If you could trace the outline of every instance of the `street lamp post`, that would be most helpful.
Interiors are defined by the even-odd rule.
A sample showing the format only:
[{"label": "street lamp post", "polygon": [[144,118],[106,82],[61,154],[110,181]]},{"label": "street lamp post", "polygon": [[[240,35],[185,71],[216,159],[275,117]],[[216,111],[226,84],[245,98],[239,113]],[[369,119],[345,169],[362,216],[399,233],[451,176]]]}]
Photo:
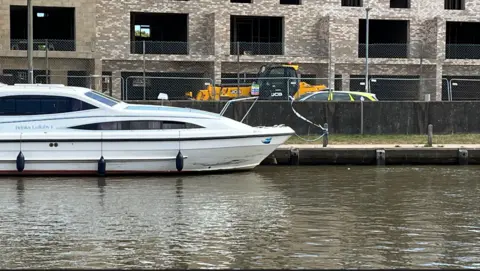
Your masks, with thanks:
[{"label": "street lamp post", "polygon": [[365,69],[365,92],[369,92],[369,78],[368,80],[369,72],[369,12],[371,9],[372,8],[368,7],[366,9],[366,48]]},{"label": "street lamp post", "polygon": [[28,28],[27,33],[28,37],[27,38],[27,45],[28,71],[28,82],[29,84],[33,84],[33,13],[32,0],[27,0],[28,17],[27,28]]}]

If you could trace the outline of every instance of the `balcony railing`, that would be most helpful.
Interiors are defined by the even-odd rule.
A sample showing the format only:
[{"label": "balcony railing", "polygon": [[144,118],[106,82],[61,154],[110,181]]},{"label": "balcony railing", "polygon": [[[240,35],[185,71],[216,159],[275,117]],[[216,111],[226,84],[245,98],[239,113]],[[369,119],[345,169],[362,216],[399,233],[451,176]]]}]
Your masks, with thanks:
[{"label": "balcony railing", "polygon": [[242,55],[246,54],[247,55],[284,55],[284,43],[277,43],[271,42],[267,43],[263,42],[231,42],[230,51],[230,55],[235,55],[239,54]]},{"label": "balcony railing", "polygon": [[446,58],[449,59],[480,59],[480,44],[446,44]]},{"label": "balcony railing", "polygon": [[[131,41],[131,54],[168,54],[185,55],[189,54],[189,42],[173,41]],[[145,51],[144,49],[145,46]]]},{"label": "balcony railing", "polygon": [[[45,51],[47,47],[49,51],[76,51],[76,40],[69,40],[47,39],[33,39],[33,50],[38,51]],[[28,50],[28,39],[11,39],[10,46],[10,50]]]},{"label": "balcony railing", "polygon": [[[406,43],[391,43],[389,44],[369,44],[369,58],[407,58],[409,53],[409,45]],[[358,57],[362,58],[366,57],[366,44],[358,44]]]}]

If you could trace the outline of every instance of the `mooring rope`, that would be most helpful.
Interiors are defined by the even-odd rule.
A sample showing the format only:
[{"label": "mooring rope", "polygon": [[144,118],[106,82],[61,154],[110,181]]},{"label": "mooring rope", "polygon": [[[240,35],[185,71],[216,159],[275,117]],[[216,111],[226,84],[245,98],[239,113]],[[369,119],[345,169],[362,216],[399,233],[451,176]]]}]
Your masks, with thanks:
[{"label": "mooring rope", "polygon": [[326,135],[328,134],[328,128],[326,128],[319,124],[317,124],[309,120],[296,111],[293,106],[294,100],[294,99],[291,95],[288,96],[291,101],[291,107],[296,116],[308,123],[309,123],[319,128],[323,131],[323,134],[316,138],[312,140],[306,139],[302,137],[295,132],[295,135],[299,138],[307,142],[312,142],[317,141],[322,138]]}]

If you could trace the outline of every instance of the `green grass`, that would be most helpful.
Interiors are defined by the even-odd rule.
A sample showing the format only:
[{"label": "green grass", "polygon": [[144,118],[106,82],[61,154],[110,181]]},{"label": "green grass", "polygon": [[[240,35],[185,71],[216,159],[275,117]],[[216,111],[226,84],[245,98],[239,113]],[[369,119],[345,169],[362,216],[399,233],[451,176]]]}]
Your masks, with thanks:
[{"label": "green grass", "polygon": [[[420,144],[424,145],[427,144],[427,135],[356,135],[334,134],[329,134],[328,140],[328,144],[392,144],[396,145],[401,144]],[[433,144],[480,144],[480,134],[461,134],[439,135],[433,134]],[[305,141],[294,135],[285,144],[322,144],[323,138],[315,141]],[[317,138],[319,136],[301,136],[304,138],[310,140]]]}]

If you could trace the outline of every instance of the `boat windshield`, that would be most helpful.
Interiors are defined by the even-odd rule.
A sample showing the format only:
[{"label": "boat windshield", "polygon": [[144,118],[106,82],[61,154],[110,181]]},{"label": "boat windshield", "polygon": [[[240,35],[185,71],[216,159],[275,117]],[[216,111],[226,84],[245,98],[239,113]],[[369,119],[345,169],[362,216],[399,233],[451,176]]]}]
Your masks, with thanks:
[{"label": "boat windshield", "polygon": [[89,91],[85,93],[86,96],[107,105],[112,107],[121,102],[121,101],[115,98],[104,94],[97,91]]}]

